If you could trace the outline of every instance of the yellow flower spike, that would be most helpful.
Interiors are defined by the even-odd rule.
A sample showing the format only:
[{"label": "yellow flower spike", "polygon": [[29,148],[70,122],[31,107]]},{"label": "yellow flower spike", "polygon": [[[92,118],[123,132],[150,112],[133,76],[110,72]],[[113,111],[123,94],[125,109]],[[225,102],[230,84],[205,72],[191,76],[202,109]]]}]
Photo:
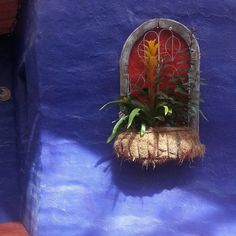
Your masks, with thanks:
[{"label": "yellow flower spike", "polygon": [[149,85],[148,93],[150,105],[152,107],[154,107],[156,90],[156,70],[158,66],[158,49],[160,45],[157,41],[156,39],[152,40],[146,40],[144,46],[144,60],[146,67],[146,79]]},{"label": "yellow flower spike", "polygon": [[148,62],[152,56],[149,51],[144,51],[145,55],[145,58]]},{"label": "yellow flower spike", "polygon": [[147,49],[146,47],[145,51],[149,51],[149,52],[152,56],[156,56],[158,47],[159,47],[159,43],[156,43],[156,39],[152,40],[147,41]]}]

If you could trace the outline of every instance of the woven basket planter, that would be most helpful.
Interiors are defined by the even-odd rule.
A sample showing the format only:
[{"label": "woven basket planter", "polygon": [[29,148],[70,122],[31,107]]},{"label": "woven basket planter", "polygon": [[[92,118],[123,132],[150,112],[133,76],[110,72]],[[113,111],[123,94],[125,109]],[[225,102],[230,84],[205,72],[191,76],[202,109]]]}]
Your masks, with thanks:
[{"label": "woven basket planter", "polygon": [[120,157],[128,161],[138,162],[147,167],[151,165],[152,166],[161,165],[165,163],[170,161],[174,161],[180,164],[186,160],[191,161],[199,157],[203,157],[205,150],[205,146],[200,142],[198,133],[194,129],[187,127],[160,127],[156,128],[151,128],[141,137],[139,133],[135,131],[129,130],[119,134],[116,138],[114,145],[114,149],[118,157]]}]

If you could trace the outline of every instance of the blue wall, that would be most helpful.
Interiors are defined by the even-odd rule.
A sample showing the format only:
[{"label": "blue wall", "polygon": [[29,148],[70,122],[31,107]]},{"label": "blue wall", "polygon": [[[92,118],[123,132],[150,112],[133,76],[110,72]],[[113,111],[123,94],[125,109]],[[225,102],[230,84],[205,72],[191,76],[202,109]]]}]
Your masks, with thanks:
[{"label": "blue wall", "polygon": [[[14,106],[12,98],[9,100],[4,102],[0,102],[0,112],[1,116],[0,123],[0,200],[0,222],[14,221],[19,219],[19,196],[18,179],[19,175],[17,166],[18,164],[16,157],[16,143],[15,120],[15,113]],[[13,82],[13,61],[14,51],[12,50],[14,47],[14,38],[6,36],[0,36],[0,68],[1,74],[0,81],[0,85],[9,88],[12,92]]]},{"label": "blue wall", "polygon": [[[26,204],[24,209],[25,223],[32,235],[47,236],[61,235],[72,236],[114,236],[118,235],[131,236],[173,236],[236,236],[236,187],[235,183],[236,161],[235,156],[236,122],[236,79],[236,48],[234,44],[236,16],[236,4],[233,0],[193,1],[147,0],[101,1],[93,0],[87,1],[67,0],[53,1],[40,0],[28,2],[23,9],[20,28],[21,36],[20,53],[23,57],[28,81],[28,108],[34,112],[27,117],[31,128],[24,127],[25,123],[23,119],[18,128],[31,130],[32,143],[28,142],[28,147],[33,151],[28,154],[29,162],[22,156],[24,175],[24,182],[26,186]],[[208,123],[201,121],[201,136],[208,149],[204,161],[195,163],[190,166],[166,167],[147,172],[139,167],[115,161],[111,145],[104,145],[105,140],[111,129],[110,121],[117,116],[116,110],[106,113],[98,112],[99,107],[107,101],[118,96],[119,90],[119,73],[118,62],[120,53],[125,40],[134,29],[146,20],[159,17],[175,19],[189,27],[197,29],[196,35],[199,40],[202,54],[202,77],[207,79],[208,86],[202,88],[202,97],[206,102],[202,107],[208,118]],[[34,190],[32,195],[27,189]],[[30,216],[27,212],[34,212]]]},{"label": "blue wall", "polygon": [[41,148],[40,133],[40,107],[39,84],[38,72],[37,53],[37,39],[38,35],[37,26],[37,1],[24,1],[23,10],[19,15],[18,26],[16,32],[16,42],[15,69],[15,79],[14,83],[15,89],[16,128],[17,134],[17,157],[19,161],[20,179],[20,183],[19,185],[21,193],[21,220],[26,225],[30,235],[37,235],[37,220],[39,207],[40,191],[40,181],[41,167],[40,152]]}]

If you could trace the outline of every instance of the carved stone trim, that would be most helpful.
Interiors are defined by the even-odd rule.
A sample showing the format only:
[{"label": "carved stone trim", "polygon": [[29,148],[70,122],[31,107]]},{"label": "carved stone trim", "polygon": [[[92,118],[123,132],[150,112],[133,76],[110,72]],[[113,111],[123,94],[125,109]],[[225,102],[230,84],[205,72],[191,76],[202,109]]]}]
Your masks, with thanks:
[{"label": "carved stone trim", "polygon": [[[196,84],[195,89],[192,93],[192,97],[197,97],[200,91],[200,87],[199,83],[200,79],[200,51],[198,43],[195,37],[192,33],[187,27],[182,24],[178,22],[173,20],[160,18],[156,18],[145,22],[133,31],[127,39],[123,47],[120,58],[120,95],[125,97],[128,93],[129,80],[128,69],[129,57],[132,49],[137,40],[138,40],[148,31],[156,27],[166,29],[170,29],[180,35],[185,41],[189,47],[190,51],[191,59],[190,64],[191,62],[191,71],[195,74],[196,80]],[[199,124],[199,113],[198,110],[194,119],[190,125],[191,126],[198,130]],[[198,106],[199,108],[199,103]]]}]

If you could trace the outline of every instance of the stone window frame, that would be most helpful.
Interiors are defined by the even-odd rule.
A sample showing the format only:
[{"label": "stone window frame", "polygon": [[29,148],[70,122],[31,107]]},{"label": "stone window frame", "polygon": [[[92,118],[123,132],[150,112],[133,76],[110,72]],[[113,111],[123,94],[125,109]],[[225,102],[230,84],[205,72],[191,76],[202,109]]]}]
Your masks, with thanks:
[{"label": "stone window frame", "polygon": [[157,27],[165,29],[170,29],[182,37],[188,45],[190,53],[190,67],[195,79],[196,83],[193,90],[192,89],[191,97],[195,99],[195,101],[197,97],[197,107],[196,105],[197,110],[196,114],[193,120],[189,125],[194,128],[198,131],[199,129],[199,104],[200,82],[200,50],[199,45],[196,38],[190,29],[189,29],[184,25],[174,20],[161,18],[155,18],[157,19],[152,19],[145,22],[135,29],[130,35],[127,39],[123,47],[120,58],[120,96],[128,96],[129,78],[128,69],[129,57],[132,49],[135,43],[148,31],[153,29]]}]

